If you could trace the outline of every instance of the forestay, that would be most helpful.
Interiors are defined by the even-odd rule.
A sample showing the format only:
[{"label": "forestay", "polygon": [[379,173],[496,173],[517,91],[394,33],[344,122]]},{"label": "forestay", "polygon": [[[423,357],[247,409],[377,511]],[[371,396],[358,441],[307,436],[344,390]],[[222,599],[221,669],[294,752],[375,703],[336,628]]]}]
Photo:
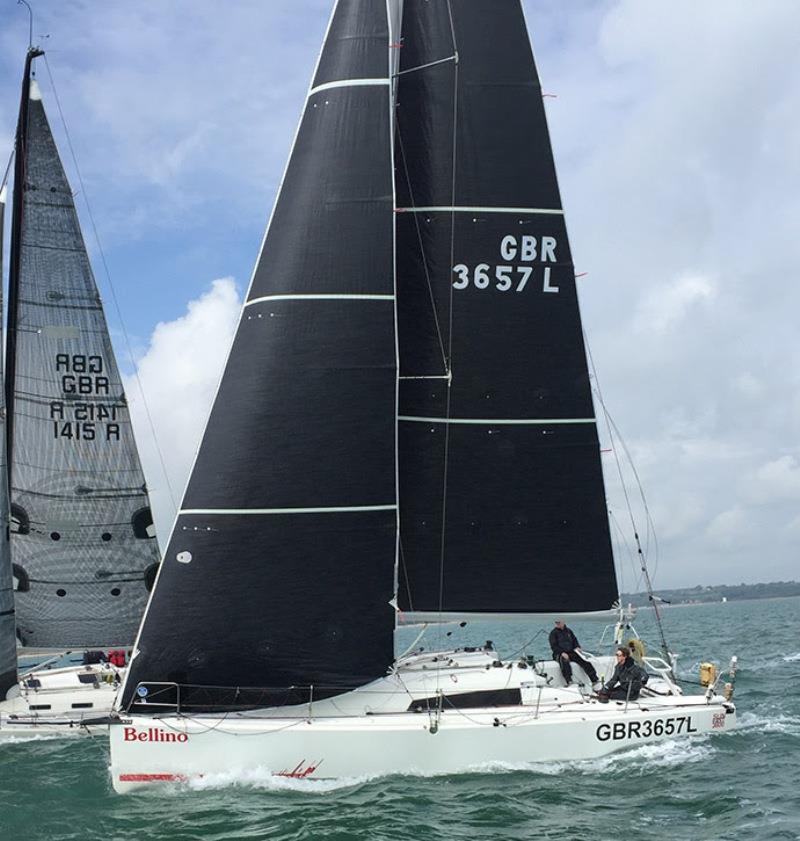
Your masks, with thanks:
[{"label": "forestay", "polygon": [[17,136],[11,254],[6,394],[12,525],[11,544],[16,591],[17,632],[23,645],[40,648],[131,644],[157,567],[158,553],[147,491],[134,441],[127,402],[74,205],[73,196],[54,142],[36,83],[29,80],[30,59],[41,53],[32,50],[27,59]]},{"label": "forestay", "polygon": [[383,673],[392,660],[393,612],[391,606],[397,518],[395,472],[396,360],[393,254],[393,196],[390,118],[389,28],[385,3],[342,0],[336,7],[303,112],[296,139],[215,402],[145,618],[121,704],[139,701],[135,691],[140,681],[149,684],[148,704],[163,699],[154,682],[181,683],[181,701],[187,708],[244,702],[241,693],[193,693],[188,685],[280,688],[312,685],[314,699],[363,684]]},{"label": "forestay", "polygon": [[400,363],[399,460],[401,534],[398,598],[406,619],[462,616],[468,613],[569,613],[608,609],[617,598],[598,442],[571,257],[538,78],[520,4],[515,0],[405,0],[401,63],[397,95],[397,260]]}]

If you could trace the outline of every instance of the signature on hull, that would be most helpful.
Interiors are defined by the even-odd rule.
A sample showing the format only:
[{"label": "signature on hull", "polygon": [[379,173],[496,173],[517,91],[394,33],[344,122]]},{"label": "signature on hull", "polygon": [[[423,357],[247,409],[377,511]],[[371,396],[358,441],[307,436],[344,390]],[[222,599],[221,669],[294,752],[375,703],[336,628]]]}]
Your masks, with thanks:
[{"label": "signature on hull", "polygon": [[306,764],[306,760],[302,759],[292,770],[283,770],[274,774],[277,776],[298,779],[304,779],[310,777],[319,767],[323,760],[321,759],[313,763]]}]

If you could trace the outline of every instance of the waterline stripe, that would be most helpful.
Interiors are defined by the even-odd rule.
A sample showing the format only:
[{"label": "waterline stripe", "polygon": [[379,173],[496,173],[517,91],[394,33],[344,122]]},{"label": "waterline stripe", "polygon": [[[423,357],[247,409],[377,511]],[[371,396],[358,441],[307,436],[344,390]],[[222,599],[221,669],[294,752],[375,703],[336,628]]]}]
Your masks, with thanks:
[{"label": "waterline stripe", "polygon": [[395,208],[396,212],[454,212],[495,213],[528,214],[563,215],[564,213],[563,209],[532,208],[516,207],[489,207],[467,206],[424,206],[420,207],[411,207]]},{"label": "waterline stripe", "polygon": [[354,506],[336,507],[283,508],[233,509],[181,509],[178,514],[182,515],[225,515],[280,514],[330,513],[396,510],[397,506],[393,505]]},{"label": "waterline stripe", "polygon": [[244,306],[248,306],[260,302],[275,300],[337,300],[341,299],[358,300],[388,300],[393,301],[396,296],[389,294],[346,294],[281,294],[261,296],[247,301]]},{"label": "waterline stripe", "polygon": [[398,416],[398,420],[412,422],[462,424],[489,425],[539,425],[570,424],[581,424],[596,423],[596,418],[577,418],[567,419],[563,418],[547,419],[531,419],[523,418],[515,419],[507,418],[503,419],[461,418],[446,418],[411,416]]},{"label": "waterline stripe", "polygon": [[389,85],[392,81],[388,78],[367,78],[363,79],[356,79],[333,81],[321,84],[309,90],[308,97],[316,93],[323,91],[341,87],[362,86]]}]

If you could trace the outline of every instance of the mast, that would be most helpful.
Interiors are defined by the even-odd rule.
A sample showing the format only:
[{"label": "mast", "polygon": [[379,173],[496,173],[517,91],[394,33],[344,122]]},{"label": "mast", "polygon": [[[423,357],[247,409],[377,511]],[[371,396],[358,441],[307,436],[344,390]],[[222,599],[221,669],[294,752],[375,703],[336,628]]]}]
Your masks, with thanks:
[{"label": "mast", "polygon": [[5,391],[6,423],[6,452],[9,486],[12,480],[13,429],[17,340],[18,303],[21,265],[21,250],[27,149],[28,141],[31,70],[33,60],[44,54],[41,49],[30,46],[26,55],[15,144],[14,186],[12,204],[12,225],[9,272],[8,315],[6,342],[6,368]]},{"label": "mast", "polygon": [[[8,690],[17,682],[17,669],[14,598],[9,536],[9,507],[7,461],[5,455],[5,436],[3,426],[6,421],[3,392],[0,392],[0,702],[4,699]],[[2,342],[3,320],[3,287],[4,269],[3,253],[5,226],[6,182],[0,183],[0,346]],[[3,364],[0,356],[0,379],[3,373]]]}]

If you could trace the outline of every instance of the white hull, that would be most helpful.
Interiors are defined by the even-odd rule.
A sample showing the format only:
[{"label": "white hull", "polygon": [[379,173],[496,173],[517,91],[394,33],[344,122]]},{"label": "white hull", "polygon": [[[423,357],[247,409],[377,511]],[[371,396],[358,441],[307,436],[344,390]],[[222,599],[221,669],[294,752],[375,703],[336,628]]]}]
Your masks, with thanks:
[{"label": "white hull", "polygon": [[[425,672],[417,665],[343,696],[303,707],[268,709],[244,713],[192,715],[126,716],[110,727],[112,783],[118,792],[159,783],[259,771],[281,776],[316,779],[404,773],[445,774],[465,771],[491,763],[523,763],[588,759],[661,738],[678,738],[727,730],[735,726],[735,707],[720,696],[653,695],[634,702],[600,703],[587,686],[565,687],[554,662],[538,675],[515,665],[497,669],[475,663]],[[431,697],[432,683],[465,691],[493,691],[521,687],[522,704],[477,708],[407,711],[412,699]]]},{"label": "white hull", "polygon": [[0,705],[0,740],[22,736],[68,736],[106,729],[109,716],[126,669],[103,664],[34,671],[25,674]]}]

